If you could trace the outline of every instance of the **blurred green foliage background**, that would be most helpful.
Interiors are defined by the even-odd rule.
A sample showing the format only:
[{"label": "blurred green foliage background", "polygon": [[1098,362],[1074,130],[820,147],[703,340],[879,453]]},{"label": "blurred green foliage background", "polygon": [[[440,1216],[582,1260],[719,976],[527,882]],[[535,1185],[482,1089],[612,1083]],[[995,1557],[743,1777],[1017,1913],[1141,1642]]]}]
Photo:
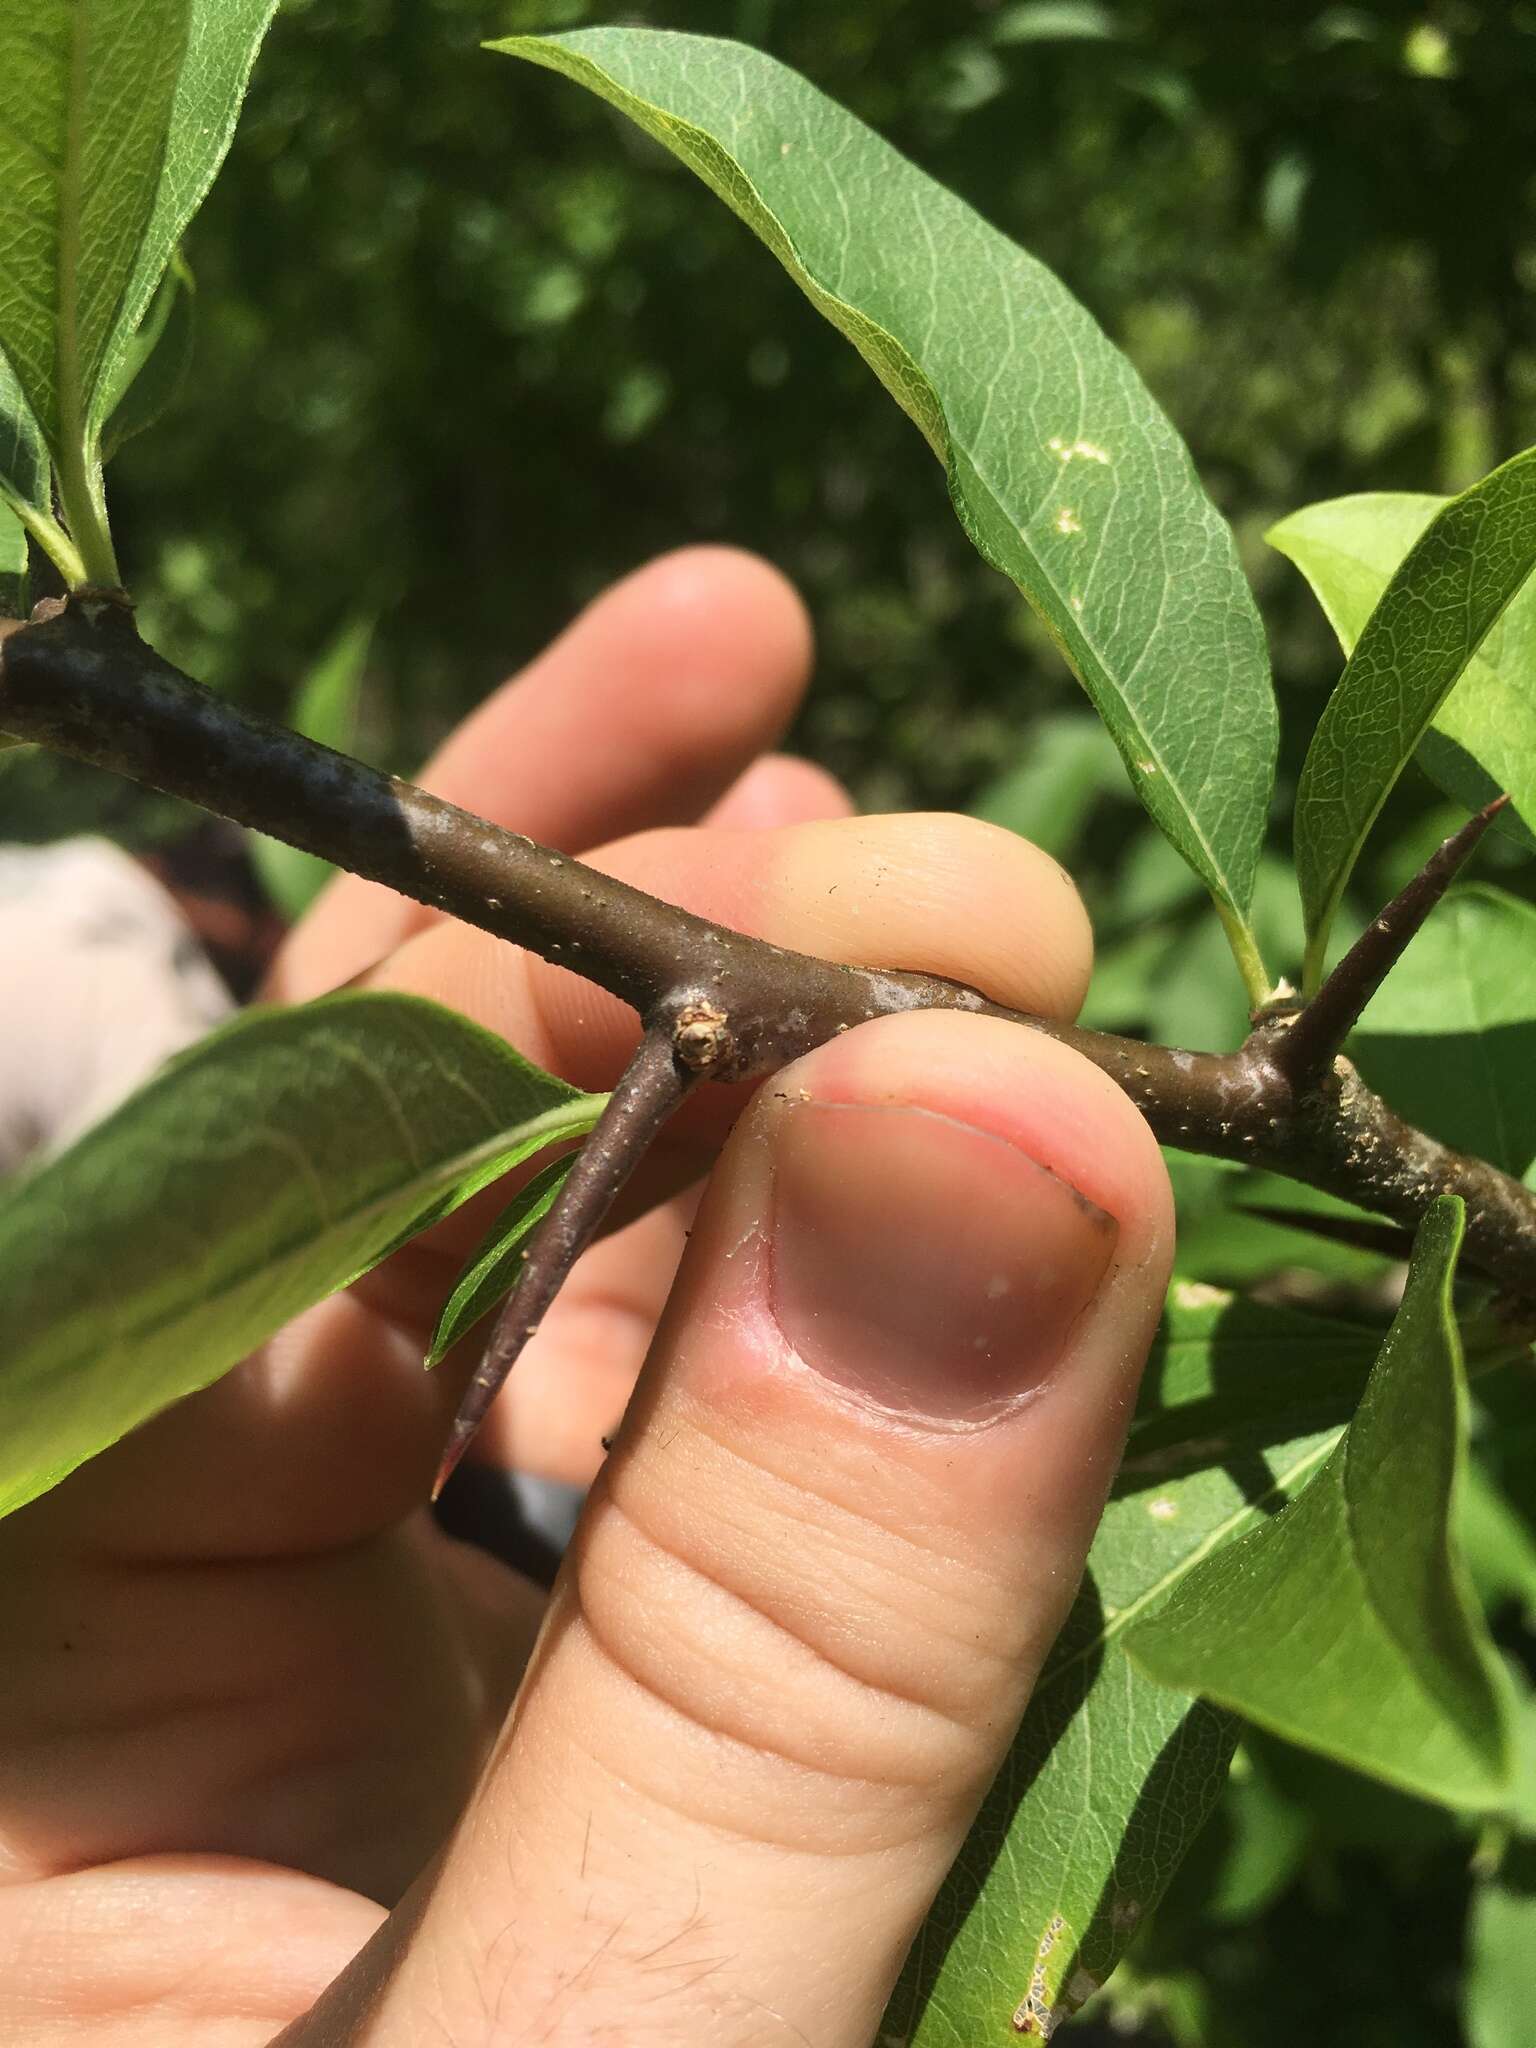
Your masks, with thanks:
[{"label": "blurred green foliage background", "polygon": [[[1037,836],[1081,875],[1102,939],[1088,1020],[1188,1044],[1234,1044],[1244,1025],[1243,997],[1194,880],[1135,811],[1109,743],[1015,592],[970,552],[921,438],[753,238],[680,167],[586,94],[477,50],[483,38],[614,17],[582,0],[287,0],[262,58],[231,158],[187,245],[198,283],[198,357],[182,403],[113,465],[114,528],[151,639],[199,676],[279,715],[351,621],[376,620],[361,687],[361,747],[407,770],[445,728],[606,582],[657,550],[705,537],[759,548],[799,582],[818,622],[822,667],[794,743],[840,772],[867,806],[970,806]],[[1261,879],[1257,921],[1272,964],[1294,963],[1300,933],[1284,840],[1294,775],[1340,657],[1301,579],[1261,541],[1267,524],[1306,502],[1361,489],[1456,490],[1536,438],[1536,0],[680,0],[623,9],[624,19],[746,38],[806,72],[1055,268],[1128,352],[1187,437],[1207,486],[1234,522],[1270,630],[1285,736],[1272,857]],[[1469,1840],[1456,1820],[1338,1771],[1254,1746],[1203,1857],[1196,1857],[1117,1992],[1120,2029],[1202,2048],[1345,2042],[1353,2048],[1513,2048],[1530,2036],[1457,2021]],[[1235,1283],[1294,1259],[1327,1279],[1325,1252],[1300,1234],[1231,1220],[1219,1166],[1177,1160],[1184,1270]],[[174,814],[36,756],[6,771],[0,836],[41,836],[103,818],[129,834],[161,833]],[[1397,886],[1460,815],[1411,770],[1370,842],[1357,913]],[[1496,1441],[1536,1471],[1536,1433],[1525,1409],[1500,1417]],[[1490,842],[1483,863],[1528,895],[1533,867]],[[1506,1612],[1506,1640],[1531,1641],[1531,1613]]]},{"label": "blurred green foliage background", "polygon": [[[1011,589],[970,554],[921,439],[750,236],[677,165],[590,98],[476,50],[485,36],[608,18],[612,9],[562,0],[287,0],[260,63],[231,159],[189,242],[199,286],[199,349],[188,397],[114,467],[115,526],[157,636],[196,672],[280,709],[296,675],[351,613],[380,616],[368,688],[390,754],[406,761],[602,584],[653,551],[704,535],[761,548],[805,589],[822,634],[822,677],[799,738],[875,804],[962,803],[1015,758],[1028,720],[1080,701]],[[1314,605],[1259,537],[1269,520],[1311,499],[1359,488],[1456,489],[1536,436],[1532,107],[1536,102],[1536,3],[1326,6],[1295,0],[676,0],[622,10],[627,18],[745,38],[804,70],[1052,265],[1130,353],[1190,442],[1207,485],[1237,524],[1270,624],[1295,760],[1338,663]]]}]

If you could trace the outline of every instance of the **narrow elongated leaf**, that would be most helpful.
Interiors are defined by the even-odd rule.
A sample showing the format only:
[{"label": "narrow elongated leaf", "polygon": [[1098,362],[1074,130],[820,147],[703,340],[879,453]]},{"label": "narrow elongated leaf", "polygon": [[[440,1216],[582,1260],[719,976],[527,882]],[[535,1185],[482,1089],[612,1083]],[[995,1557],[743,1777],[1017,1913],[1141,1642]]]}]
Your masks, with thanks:
[{"label": "narrow elongated leaf", "polygon": [[1529,2048],[1536,2019],[1536,1839],[1522,1839],[1510,1845],[1497,1872],[1477,1885],[1468,1928],[1468,1963],[1465,1993],[1465,2026],[1468,2048]]},{"label": "narrow elongated leaf", "polygon": [[[1484,639],[1536,565],[1536,453],[1534,448],[1504,465],[1440,510],[1403,559],[1363,628],[1311,741],[1298,788],[1295,813],[1297,867],[1308,933],[1307,983],[1314,986],[1321,975],[1331,921],[1365,837],[1387,795]],[[1271,536],[1281,546],[1284,527]]]},{"label": "narrow elongated leaf", "polygon": [[[124,293],[111,348],[109,369],[116,376],[118,355],[129,349],[181,238],[202,203],[228,150],[256,56],[276,8],[277,0],[186,0],[187,33],[170,109],[162,166],[151,212]],[[99,406],[93,423],[101,424]]]},{"label": "narrow elongated leaf", "polygon": [[443,1308],[427,1352],[425,1364],[433,1368],[512,1289],[520,1271],[528,1239],[553,1204],[571,1168],[570,1158],[554,1160],[522,1188],[493,1226],[462,1273]]},{"label": "narrow elongated leaf", "polygon": [[1131,367],[1075,298],[1042,266],[797,74],[759,52],[726,41],[643,30],[601,29],[545,38],[517,37],[492,46],[568,75],[612,103],[689,165],[761,237],[816,306],[850,340],[924,434],[946,468],[957,514],[981,553],[1014,580],[1041,615],[1109,727],[1144,804],[1214,893],[1251,980],[1259,971],[1243,918],[1249,902],[1272,783],[1277,724],[1260,625],[1226,525],[1200,487],[1183,444]]},{"label": "narrow elongated leaf", "polygon": [[0,506],[7,502],[45,511],[49,509],[51,496],[47,450],[37,423],[4,354],[0,352]]},{"label": "narrow elongated leaf", "polygon": [[1000,44],[1066,40],[1114,40],[1122,33],[1110,9],[1095,0],[1020,0],[1020,4],[1005,8],[992,29],[992,40]]},{"label": "narrow elongated leaf", "polygon": [[1449,1292],[1464,1221],[1460,1200],[1444,1196],[1421,1224],[1406,1290],[1353,1423],[1314,1480],[1286,1509],[1189,1574],[1166,1602],[1136,1624],[1129,1638],[1129,1652],[1152,1677],[1236,1710],[1257,1724],[1423,1797],[1470,1810],[1498,1807],[1510,1794],[1511,1766],[1506,1695],[1492,1647],[1466,1588],[1451,1529],[1464,1445],[1466,1394]]},{"label": "narrow elongated leaf", "polygon": [[407,996],[349,993],[289,1011],[246,1014],[181,1057],[69,1151],[3,1195],[0,1215],[0,1514],[21,1506],[161,1408],[215,1379],[300,1310],[338,1289],[522,1159],[588,1129],[600,1103],[524,1062],[500,1040],[438,1006]]},{"label": "narrow elongated leaf", "polygon": [[1467,1465],[1460,1503],[1458,1534],[1470,1579],[1479,1600],[1489,1612],[1506,1602],[1515,1602],[1522,1610],[1527,1628],[1536,1623],[1536,1529],[1509,1499],[1482,1463],[1474,1457]]},{"label": "narrow elongated leaf", "polygon": [[32,0],[26,19],[5,25],[0,81],[0,344],[45,441],[61,466],[89,465],[105,410],[122,383],[123,362],[176,245],[223,159],[258,45],[276,0]]},{"label": "narrow elongated leaf", "polygon": [[156,202],[173,99],[187,45],[188,0],[33,0],[24,23],[13,14],[5,29],[0,81],[0,342],[55,459],[64,443],[84,449],[88,418]]},{"label": "narrow elongated leaf", "polygon": [[1438,1136],[1523,1177],[1536,1162],[1536,909],[1504,891],[1478,883],[1452,891],[1434,912],[1363,1014],[1350,1048],[1365,1077],[1405,1116]]},{"label": "narrow elongated leaf", "polygon": [[26,612],[28,545],[23,513],[34,519],[51,511],[51,469],[41,433],[5,356],[0,351],[0,616],[21,617]]},{"label": "narrow elongated leaf", "polygon": [[[4,500],[0,498],[0,617],[17,617],[23,614],[23,591],[28,565],[28,545],[25,530]],[[16,743],[0,733],[0,749]]]},{"label": "narrow elongated leaf", "polygon": [[[1495,822],[1495,830],[1536,848],[1536,581],[1529,577],[1494,624],[1435,716],[1418,749],[1417,762],[1450,794],[1473,810],[1503,791],[1512,797],[1511,809]],[[1312,587],[1348,656],[1396,569],[1448,500],[1423,494],[1374,493],[1321,502],[1292,515],[1270,531],[1268,540],[1297,566]]]},{"label": "narrow elongated leaf", "polygon": [[1374,1340],[1348,1326],[1245,1303],[1211,1288],[1175,1285],[1147,1374],[1124,1462],[1093,1548],[1083,1590],[1038,1682],[1020,1734],[911,1957],[882,2029],[881,2041],[944,2048],[1010,2038],[1010,2029],[1042,2036],[1104,1981],[1189,1848],[1220,1795],[1236,1729],[1225,1715],[1149,1680],[1124,1654],[1124,1638],[1135,1619],[1205,1558],[1263,1519],[1329,1454],[1369,1368]]},{"label": "narrow elongated leaf", "polygon": [[102,459],[110,460],[126,441],[153,425],[180,395],[192,361],[195,319],[195,286],[190,268],[180,254],[174,256],[140,325],[114,363],[102,407],[103,426]]},{"label": "narrow elongated leaf", "polygon": [[1510,1814],[1511,1831],[1496,1869],[1483,1871],[1476,1886],[1468,1921],[1463,2013],[1467,2048],[1529,2048],[1536,2005],[1536,1695],[1523,1671],[1514,1666],[1517,1787]]}]

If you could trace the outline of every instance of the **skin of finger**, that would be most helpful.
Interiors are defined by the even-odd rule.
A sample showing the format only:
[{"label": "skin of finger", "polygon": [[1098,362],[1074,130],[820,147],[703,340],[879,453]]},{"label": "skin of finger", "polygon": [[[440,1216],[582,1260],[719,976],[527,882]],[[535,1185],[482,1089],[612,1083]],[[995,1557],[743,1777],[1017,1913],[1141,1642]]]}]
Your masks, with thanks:
[{"label": "skin of finger", "polygon": [[[761,558],[727,547],[693,547],[651,562],[604,593],[538,658],[462,723],[421,773],[421,784],[439,796],[562,851],[574,851],[660,825],[693,823],[784,730],[799,703],[809,675],[813,643],[804,605],[787,581]],[[338,986],[434,920],[434,913],[380,886],[348,876],[336,880],[286,946],[270,986],[277,1000],[303,1000]]]},{"label": "skin of finger", "polygon": [[[765,1089],[726,1147],[619,1445],[592,1497],[513,1716],[447,1859],[412,1897],[409,1933],[386,1927],[359,1963],[357,1981],[388,1987],[349,2032],[349,1976],[321,2001],[319,2040],[389,2045],[440,2024],[457,2039],[747,2043],[780,2036],[851,2048],[868,2044],[908,1943],[962,1840],[1075,1590],[1161,1304],[1174,1239],[1167,1179],[1150,1133],[1114,1086],[1066,1049],[993,1020],[929,1015],[882,1019],[785,1072],[784,1102]],[[804,1088],[814,1100],[920,1107],[1015,1143],[1119,1221],[1111,1274],[1038,1391],[984,1428],[935,1430],[872,1408],[809,1371],[762,1312],[761,1240],[779,1129]]]},{"label": "skin of finger", "polygon": [[475,1779],[527,1654],[544,1600],[494,1561],[450,1540],[420,1508],[408,1521],[337,1549],[264,1558],[85,1556],[47,1542],[48,1523],[27,1508],[5,1523],[0,1622],[8,1648],[0,1705],[0,1889],[125,1859],[179,1850],[250,1857],[291,1866],[392,1904],[451,1827]]},{"label": "skin of finger", "polygon": [[374,1931],[383,1910],[352,1894],[288,1870],[222,1858],[169,1856],[126,1860],[106,1868],[0,1890],[0,2039],[15,2048],[265,2048],[276,2030],[307,2009],[340,1965]]}]

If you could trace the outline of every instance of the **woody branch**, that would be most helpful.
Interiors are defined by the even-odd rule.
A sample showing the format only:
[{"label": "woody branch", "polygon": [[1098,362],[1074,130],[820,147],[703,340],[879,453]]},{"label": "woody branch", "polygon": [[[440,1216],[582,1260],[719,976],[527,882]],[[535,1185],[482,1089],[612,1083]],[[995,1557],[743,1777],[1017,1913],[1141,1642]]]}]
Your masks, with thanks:
[{"label": "woody branch", "polygon": [[1536,1195],[1487,1162],[1460,1153],[1408,1124],[1362,1082],[1337,1049],[1365,1000],[1401,951],[1492,813],[1479,817],[1379,919],[1306,1010],[1262,1019],[1242,1046],[1227,1054],[1195,1053],[1095,1032],[1004,1009],[975,991],[932,976],[843,966],[787,951],[697,917],[223,701],[148,649],[121,604],[86,591],[32,624],[0,622],[0,730],[90,762],[264,832],[574,970],[634,1006],[650,1039],[670,1036],[677,1056],[684,1013],[722,1019],[702,1056],[682,1062],[709,1080],[760,1077],[868,1018],[914,1008],[957,1009],[1002,1017],[1073,1046],[1128,1093],[1163,1143],[1274,1170],[1412,1227],[1438,1194],[1458,1193],[1467,1205],[1466,1261],[1523,1302],[1536,1304]]}]

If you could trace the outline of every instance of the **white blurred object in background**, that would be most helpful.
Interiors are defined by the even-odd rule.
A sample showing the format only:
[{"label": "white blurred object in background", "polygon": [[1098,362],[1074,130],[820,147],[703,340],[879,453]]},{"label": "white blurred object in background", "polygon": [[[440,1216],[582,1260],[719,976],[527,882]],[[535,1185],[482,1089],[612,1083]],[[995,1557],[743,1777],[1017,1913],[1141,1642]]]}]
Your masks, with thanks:
[{"label": "white blurred object in background", "polygon": [[203,1035],[232,1011],[233,1000],[170,896],[141,866],[106,840],[82,837],[39,848],[0,846],[0,1177],[31,1159],[59,1151],[123,1100],[169,1056]]}]

